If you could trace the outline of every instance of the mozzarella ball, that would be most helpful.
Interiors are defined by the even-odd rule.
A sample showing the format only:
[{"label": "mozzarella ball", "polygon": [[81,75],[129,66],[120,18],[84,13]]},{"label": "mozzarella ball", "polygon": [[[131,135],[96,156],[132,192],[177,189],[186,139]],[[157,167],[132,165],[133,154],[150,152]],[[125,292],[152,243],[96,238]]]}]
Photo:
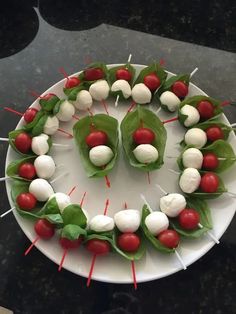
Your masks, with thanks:
[{"label": "mozzarella ball", "polygon": [[187,128],[188,127],[192,126],[198,123],[200,119],[200,115],[197,109],[194,107],[187,104],[181,108],[181,112],[182,114],[187,116],[187,117],[184,122],[184,124]]},{"label": "mozzarella ball", "polygon": [[163,213],[170,217],[174,217],[178,216],[181,211],[186,208],[186,200],[184,196],[178,193],[171,193],[160,198],[160,208]]},{"label": "mozzarella ball", "polygon": [[153,145],[149,144],[140,144],[142,145],[138,145],[133,151],[135,157],[140,163],[144,163],[147,164],[155,162],[158,158],[159,154],[158,151]]},{"label": "mozzarella ball", "polygon": [[114,154],[110,147],[109,147],[105,145],[100,145],[93,147],[89,152],[89,157],[91,162],[96,166],[100,167],[105,165],[113,158]]},{"label": "mozzarella ball", "polygon": [[190,168],[201,169],[203,161],[203,155],[201,151],[199,149],[195,148],[188,148],[187,151],[186,149],[182,155],[182,162],[185,168]]},{"label": "mozzarella ball", "polygon": [[191,128],[193,129],[189,129],[185,134],[184,138],[186,145],[192,145],[196,147],[197,148],[202,148],[207,142],[207,138],[206,134],[202,129],[198,128]]},{"label": "mozzarella ball", "polygon": [[57,118],[61,121],[66,122],[70,121],[75,113],[75,109],[73,105],[67,100],[64,100],[60,105],[59,111],[56,115]]},{"label": "mozzarella ball", "polygon": [[59,192],[52,194],[50,198],[49,199],[49,200],[53,198],[55,198],[58,206],[61,213],[63,212],[64,208],[71,204],[71,200],[69,195],[68,195],[64,193]]},{"label": "mozzarella ball", "polygon": [[29,186],[29,192],[33,194],[38,201],[42,202],[46,202],[54,192],[52,186],[44,179],[39,178],[41,179],[36,179],[31,182]]},{"label": "mozzarella ball", "polygon": [[108,97],[110,88],[106,80],[100,80],[92,84],[91,85],[89,89],[89,93],[90,93],[93,99],[99,101],[104,100]]},{"label": "mozzarella ball", "polygon": [[131,96],[131,89],[130,84],[125,80],[121,79],[116,81],[112,84],[111,89],[111,91],[114,92],[121,91],[124,98],[127,99]]},{"label": "mozzarella ball", "polygon": [[181,189],[184,193],[192,193],[197,190],[200,184],[201,178],[201,176],[197,169],[191,168],[186,168],[181,175],[179,181],[179,185]]},{"label": "mozzarella ball", "polygon": [[103,232],[110,231],[114,229],[114,222],[113,218],[109,217],[110,216],[101,215],[97,215],[92,218],[89,223],[89,229],[94,231],[97,232]]},{"label": "mozzarella ball", "polygon": [[43,132],[48,135],[52,135],[58,130],[59,126],[59,121],[57,117],[55,116],[49,116],[46,121],[46,122],[44,126],[44,130]]},{"label": "mozzarella ball", "polygon": [[139,211],[134,209],[128,209],[117,212],[114,216],[114,220],[117,227],[120,231],[124,233],[127,232],[133,232],[137,231],[140,225],[141,220],[141,216]]},{"label": "mozzarella ball", "polygon": [[181,103],[180,99],[172,92],[170,91],[166,91],[162,93],[160,97],[160,100],[163,105],[167,106],[168,110],[172,112],[176,111],[177,110],[180,103]]},{"label": "mozzarella ball", "polygon": [[56,165],[52,157],[48,155],[41,155],[37,157],[34,162],[34,166],[36,170],[36,173],[39,178],[48,179],[52,177],[55,172]]},{"label": "mozzarella ball", "polygon": [[83,111],[90,109],[93,103],[93,100],[91,94],[86,90],[81,90],[77,95],[76,101],[73,102],[74,106],[79,110],[85,110]]},{"label": "mozzarella ball", "polygon": [[32,142],[31,147],[32,151],[37,155],[42,155],[46,154],[49,150],[49,146],[48,142],[49,136],[45,134],[41,134],[38,136],[36,136],[32,138]]},{"label": "mozzarella ball", "polygon": [[137,83],[132,89],[131,94],[133,99],[135,103],[140,104],[146,104],[151,102],[152,94],[148,87],[145,84],[141,83]]},{"label": "mozzarella ball", "polygon": [[145,224],[150,233],[154,235],[155,236],[159,234],[161,232],[167,229],[169,225],[169,221],[167,215],[162,212],[151,212],[145,219]]}]

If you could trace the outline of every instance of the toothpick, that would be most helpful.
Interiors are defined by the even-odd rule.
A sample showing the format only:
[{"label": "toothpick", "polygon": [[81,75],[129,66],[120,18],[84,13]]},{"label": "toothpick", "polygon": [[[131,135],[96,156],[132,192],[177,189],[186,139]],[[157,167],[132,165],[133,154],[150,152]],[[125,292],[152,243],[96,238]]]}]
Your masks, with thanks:
[{"label": "toothpick", "polygon": [[[218,239],[209,231],[207,233],[212,240],[217,244],[219,244],[220,243]],[[203,226],[201,223],[200,223],[198,223],[199,228],[201,228],[202,230]]]},{"label": "toothpick", "polygon": [[175,254],[180,263],[184,270],[188,269],[187,268],[183,260],[176,249],[175,250]]},{"label": "toothpick", "polygon": [[63,177],[69,174],[69,172],[66,172],[58,176],[52,180],[51,179],[50,184],[53,184],[54,183]]},{"label": "toothpick", "polygon": [[224,193],[228,194],[233,197],[236,197],[236,193],[227,191],[227,192]]},{"label": "toothpick", "polygon": [[91,282],[92,275],[94,268],[95,263],[97,255],[95,254],[94,253],[93,258],[91,264],[89,273],[87,281],[87,287],[89,287]]},{"label": "toothpick", "polygon": [[106,216],[107,214],[107,212],[109,204],[109,199],[107,199],[105,205],[104,211],[103,215]]},{"label": "toothpick", "polygon": [[24,256],[26,256],[32,249],[36,243],[40,238],[38,235],[32,242],[30,246],[28,247],[24,253]]},{"label": "toothpick", "polygon": [[105,178],[106,185],[109,189],[111,186],[110,181],[107,175],[103,178]]},{"label": "toothpick", "polygon": [[148,184],[151,184],[150,172],[148,170],[147,174]]},{"label": "toothpick", "polygon": [[156,114],[157,116],[162,109],[162,107],[159,107],[156,112]]},{"label": "toothpick", "polygon": [[74,186],[67,194],[68,196],[72,196],[71,195],[74,191],[76,188],[76,186]]},{"label": "toothpick", "polygon": [[127,111],[128,114],[136,105],[137,104],[133,101],[132,101],[130,106]]},{"label": "toothpick", "polygon": [[3,181],[4,181],[11,178],[12,177],[2,177],[1,179],[0,177],[0,182]]},{"label": "toothpick", "polygon": [[86,194],[87,194],[86,190],[83,195],[80,203],[80,207],[82,208]]},{"label": "toothpick", "polygon": [[190,74],[190,78],[198,71],[198,67],[196,67]]},{"label": "toothpick", "polygon": [[137,282],[136,277],[135,264],[133,259],[131,262],[131,267],[133,279],[134,289],[137,290]]},{"label": "toothpick", "polygon": [[128,63],[130,63],[132,56],[132,54],[129,54],[129,56],[127,62]]},{"label": "toothpick", "polygon": [[63,255],[60,263],[58,268],[58,272],[60,272],[62,268],[65,258],[68,252],[68,250],[66,249],[64,249]]},{"label": "toothpick", "polygon": [[147,206],[151,213],[152,211],[153,213],[153,210],[146,198],[143,194],[140,194],[141,199],[142,199]]},{"label": "toothpick", "polygon": [[108,108],[107,110],[107,105],[104,99],[101,100],[101,104],[102,104],[104,108],[106,113],[108,114],[106,115],[109,115]]},{"label": "toothpick", "polygon": [[158,184],[154,185],[165,195],[169,194]]},{"label": "toothpick", "polygon": [[55,143],[52,143],[53,148],[54,147],[58,147],[66,149],[71,149],[74,148],[70,145],[64,144]]},{"label": "toothpick", "polygon": [[180,175],[181,173],[172,169],[166,169],[169,171],[177,175]]},{"label": "toothpick", "polygon": [[73,135],[70,133],[60,128],[57,129],[57,130],[62,133],[66,134],[67,135],[71,138],[73,138]]},{"label": "toothpick", "polygon": [[229,126],[234,127],[236,126],[236,123],[234,123]]},{"label": "toothpick", "polygon": [[175,118],[172,118],[161,122],[164,124],[172,122],[179,120],[179,118],[177,117],[173,117]]},{"label": "toothpick", "polygon": [[0,215],[0,218],[2,218],[9,214],[10,213],[14,210],[15,210],[15,207],[14,207],[10,209],[4,213]]},{"label": "toothpick", "polygon": [[0,141],[10,142],[9,141],[9,139],[8,138],[4,138],[0,137]]},{"label": "toothpick", "polygon": [[120,95],[117,95],[115,103],[115,107],[119,106],[118,105]]}]

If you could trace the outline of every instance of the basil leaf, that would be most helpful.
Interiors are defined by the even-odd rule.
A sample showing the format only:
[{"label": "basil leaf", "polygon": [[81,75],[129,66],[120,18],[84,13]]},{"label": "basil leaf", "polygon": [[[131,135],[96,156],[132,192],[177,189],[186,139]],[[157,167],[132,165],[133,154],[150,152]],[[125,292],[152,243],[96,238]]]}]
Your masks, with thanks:
[{"label": "basil leaf", "polygon": [[142,209],[142,213],[141,226],[143,232],[146,238],[152,245],[156,250],[161,252],[164,253],[174,253],[175,249],[171,249],[167,247],[166,247],[152,234],[151,234],[146,226],[145,221],[146,217],[151,213],[147,206],[148,205],[144,205]]},{"label": "basil leaf", "polygon": [[88,235],[85,237],[84,243],[88,242],[90,240],[96,239],[105,241],[109,242],[109,243],[111,246],[112,251],[114,247],[114,242],[112,238],[108,236],[104,233],[103,235],[103,233],[97,234],[99,233],[96,233]]},{"label": "basil leaf", "polygon": [[56,104],[60,99],[55,95],[54,95],[49,98],[51,99],[46,100],[42,98],[39,101],[39,103],[42,109],[47,112],[52,112],[54,107]]},{"label": "basil leaf", "polygon": [[180,81],[184,82],[188,87],[190,79],[190,74],[178,74],[180,75],[175,75],[170,77],[170,78],[166,80],[162,86],[158,91],[158,95],[160,95],[164,92],[166,91],[170,91],[172,86],[176,81]]},{"label": "basil leaf", "polygon": [[14,141],[18,134],[19,135],[21,133],[29,133],[27,132],[23,129],[16,129],[18,130],[14,130],[10,132],[9,132],[8,136],[9,140],[9,143],[13,149],[14,150],[19,154],[24,157],[35,156],[35,155],[30,149],[29,153],[26,154],[19,151],[16,147]]},{"label": "basil leaf", "polygon": [[200,216],[200,224],[204,227],[202,228],[198,227],[198,228],[191,230],[187,230],[182,228],[179,223],[177,218],[170,218],[169,217],[171,226],[180,234],[185,237],[192,238],[197,238],[201,236],[209,230],[212,229],[212,225],[211,214],[210,209],[206,201],[203,200],[199,198],[186,198],[187,204],[187,208],[195,209],[199,214]]},{"label": "basil leaf", "polygon": [[135,76],[135,72],[136,72],[134,67],[129,63],[122,65],[110,68],[109,68],[108,72],[109,80],[111,85],[117,80],[116,75],[117,70],[121,69],[125,69],[129,71],[131,73],[132,77],[130,81],[128,82],[132,88],[134,81]]},{"label": "basil leaf", "polygon": [[17,207],[17,212],[24,218],[34,220],[34,221],[40,219],[45,219],[49,221],[50,223],[54,224],[57,228],[61,228],[63,225],[63,220],[60,214],[54,214],[40,215],[37,213],[33,212],[29,212],[22,210],[18,208]]},{"label": "basil leaf", "polygon": [[[86,172],[88,177],[101,177],[106,176],[108,172],[112,170],[116,162],[118,155],[118,143],[119,139],[118,130],[118,121],[114,118],[105,114],[97,114],[92,117],[88,116],[81,119],[74,125],[73,130],[74,138],[78,147],[81,159],[82,164]],[[89,158],[89,153],[90,149],[86,143],[86,137],[90,134],[91,124],[93,124],[95,129],[102,131],[106,133],[108,137],[108,141],[107,145],[113,150],[114,156],[108,164],[103,167],[105,168],[95,166],[91,162]]]},{"label": "basil leaf", "polygon": [[62,217],[63,219],[64,225],[72,224],[80,226],[81,228],[85,228],[87,225],[87,219],[81,208],[78,204],[71,204],[64,208],[64,209],[62,213]]},{"label": "basil leaf", "polygon": [[67,89],[65,87],[63,90],[66,95],[68,96],[68,100],[72,101],[76,101],[78,93],[82,90],[86,89],[84,84],[82,83],[78,86]]},{"label": "basil leaf", "polygon": [[[160,168],[164,163],[163,159],[166,142],[167,135],[166,130],[163,124],[157,116],[151,111],[140,106],[138,106],[137,109],[127,114],[122,121],[120,126],[122,138],[122,142],[125,153],[130,165],[144,171],[151,171]],[[140,126],[142,120],[143,126],[149,128],[155,133],[155,139],[152,145],[158,150],[159,156],[157,160],[153,163],[145,164],[138,162],[134,155],[133,151],[137,145],[133,142],[133,134]]]},{"label": "basil leaf", "polygon": [[28,131],[28,132],[32,130],[34,126],[38,123],[39,119],[45,114],[43,110],[39,110],[41,111],[38,111],[33,121],[24,125],[23,128],[24,130]]},{"label": "basil leaf", "polygon": [[64,226],[61,232],[61,238],[65,238],[71,240],[71,241],[76,240],[81,236],[81,235],[86,236],[87,233],[86,230],[82,229],[80,226],[72,224],[67,224],[69,225]]},{"label": "basil leaf", "polygon": [[194,126],[194,127],[199,128],[205,131],[207,129],[210,127],[215,126],[217,126],[221,128],[224,134],[224,140],[227,140],[231,131],[234,129],[228,125],[225,124],[221,122],[216,118],[212,118],[207,121],[200,123]]},{"label": "basil leaf", "polygon": [[88,87],[92,84],[98,80],[90,81],[85,81],[85,76],[84,74],[86,69],[93,68],[99,68],[103,71],[104,75],[105,76],[101,79],[103,79],[107,80],[109,82],[108,70],[106,65],[104,63],[100,62],[95,62],[97,63],[92,63],[89,65],[88,66],[84,71],[80,73],[79,78],[84,83],[86,87]]},{"label": "basil leaf", "polygon": [[35,125],[32,129],[32,136],[37,136],[44,132],[44,126],[49,116],[50,115],[46,114],[42,116]]},{"label": "basil leaf", "polygon": [[53,109],[53,115],[55,115],[60,111],[60,107],[61,105],[65,100],[66,99],[62,99],[60,100],[56,103],[56,104]]},{"label": "basil leaf", "polygon": [[25,163],[31,163],[33,164],[36,157],[37,156],[33,157],[29,156],[31,157],[27,157],[17,160],[13,161],[9,164],[8,165],[6,171],[7,176],[11,177],[12,178],[24,181],[31,181],[33,180],[29,180],[20,176],[19,177],[18,171],[20,166]]},{"label": "basil leaf", "polygon": [[56,200],[56,197],[53,197],[47,201],[39,212],[38,214],[41,215],[56,214],[60,214],[60,210],[58,206],[58,204]]}]

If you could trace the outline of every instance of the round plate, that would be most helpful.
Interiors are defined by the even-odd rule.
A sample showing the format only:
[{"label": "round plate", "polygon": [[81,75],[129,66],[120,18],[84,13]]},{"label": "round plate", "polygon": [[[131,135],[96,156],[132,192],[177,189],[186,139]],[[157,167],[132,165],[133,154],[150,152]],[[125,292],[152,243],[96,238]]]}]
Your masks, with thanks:
[{"label": "round plate", "polygon": [[[148,183],[147,174],[132,168],[124,158],[121,143],[119,148],[120,154],[117,164],[109,175],[111,185],[110,189],[106,187],[104,178],[94,179],[88,179],[81,165],[77,147],[74,142],[59,132],[53,136],[53,142],[67,144],[72,143],[72,150],[67,150],[53,148],[50,153],[59,166],[56,176],[68,170],[69,174],[53,184],[55,191],[67,193],[74,185],[78,187],[71,196],[73,203],[79,203],[84,192],[88,192],[83,206],[91,216],[103,213],[105,202],[108,197],[110,201],[110,205],[108,209],[108,215],[113,216],[117,211],[121,210],[126,202],[129,208],[133,208],[141,210],[143,203],[140,197],[140,193],[144,194],[153,208],[157,210],[161,193],[154,185],[158,183],[168,192],[180,192],[178,185],[178,176],[168,169],[178,170],[175,159],[167,158],[169,156],[178,156],[180,151],[179,143],[183,138],[185,129],[176,121],[165,125],[168,137],[165,153],[165,163],[161,169],[150,173],[151,184]],[[156,251],[149,245],[146,255],[139,261],[135,262],[137,281],[144,282],[167,276],[182,269],[182,267],[174,254],[163,254]],[[130,262],[116,254],[112,253],[97,258],[92,278],[100,281],[116,283],[132,283],[132,278]],[[225,194],[216,200],[209,201],[212,214],[213,226],[212,232],[219,239],[227,228],[235,212],[235,206],[234,199]],[[215,244],[207,235],[195,240],[182,240],[178,251],[187,267],[205,254]],[[77,250],[71,250],[65,259],[64,268],[76,274],[87,277],[89,272],[92,255],[82,247]],[[39,240],[36,245],[38,249],[55,263],[59,264],[62,257],[63,251],[58,242],[58,236],[55,236],[51,241]],[[121,121],[126,113],[131,101],[121,102],[115,109],[113,97],[107,100],[109,114]],[[23,218],[14,212],[15,218],[26,235],[31,241],[35,238],[33,223]],[[235,168],[234,167],[221,175],[229,191],[236,191]],[[61,80],[44,93],[55,93],[61,98],[65,97],[63,89],[66,80]],[[12,161],[20,157],[9,147],[6,159],[6,166]],[[188,96],[207,94],[191,83]],[[94,102],[92,109],[94,114],[104,112],[102,105],[98,102]],[[162,121],[177,115],[167,113],[161,110],[158,115]],[[71,132],[75,120],[67,123],[61,123],[60,127]],[[9,201],[12,207],[14,206],[10,196],[11,181],[7,180],[6,185]],[[236,137],[232,131],[228,141],[236,149]],[[144,66],[142,65],[134,65],[138,73]],[[222,121],[229,125],[228,119],[222,115]],[[153,110],[158,110],[154,104],[147,107]],[[22,118],[16,128],[20,128],[23,124]],[[31,106],[38,107],[38,99]],[[78,112],[80,118],[86,114]],[[169,77],[174,74],[168,73]],[[118,66],[114,64],[109,66]]]}]

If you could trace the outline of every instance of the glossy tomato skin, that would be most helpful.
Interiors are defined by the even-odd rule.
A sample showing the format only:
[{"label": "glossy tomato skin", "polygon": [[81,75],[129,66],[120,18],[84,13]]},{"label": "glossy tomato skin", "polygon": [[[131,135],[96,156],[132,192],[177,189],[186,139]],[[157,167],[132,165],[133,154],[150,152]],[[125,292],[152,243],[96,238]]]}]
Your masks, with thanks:
[{"label": "glossy tomato skin", "polygon": [[224,134],[221,128],[217,126],[214,126],[210,127],[206,129],[206,133],[208,141],[214,142],[215,141],[219,139],[224,139]]},{"label": "glossy tomato skin", "polygon": [[188,230],[192,230],[198,227],[198,225],[200,221],[200,216],[198,212],[194,209],[188,208],[186,208],[179,214],[178,219],[180,226],[184,229]]},{"label": "glossy tomato skin", "polygon": [[97,68],[89,68],[85,70],[84,71],[84,80],[88,81],[92,81],[97,80],[104,78],[104,74],[102,70],[103,69]]},{"label": "glossy tomato skin", "polygon": [[141,242],[141,241],[138,235],[134,233],[128,232],[119,235],[117,241],[118,247],[122,250],[128,252],[133,252],[137,251],[140,246]]},{"label": "glossy tomato skin", "polygon": [[160,242],[165,246],[172,249],[177,247],[179,243],[180,239],[180,237],[178,233],[175,230],[167,229],[163,231],[162,231],[157,237]]},{"label": "glossy tomato skin", "polygon": [[25,122],[28,123],[32,122],[33,121],[35,117],[38,112],[39,111],[35,108],[28,108],[25,112],[23,117],[24,117]]},{"label": "glossy tomato skin", "polygon": [[92,253],[96,255],[103,255],[109,253],[111,249],[109,242],[105,240],[97,239],[92,239],[86,242],[86,249]]},{"label": "glossy tomato skin", "polygon": [[74,240],[66,239],[68,238],[61,237],[59,241],[61,246],[64,248],[62,249],[75,249],[79,247],[82,241],[82,239],[80,236],[78,239]]},{"label": "glossy tomato skin", "polygon": [[86,138],[86,142],[88,146],[92,148],[93,147],[101,145],[105,145],[107,143],[108,139],[107,134],[105,132],[101,131],[93,131],[95,132],[91,132]]},{"label": "glossy tomato skin", "polygon": [[65,87],[66,88],[72,88],[77,86],[82,82],[78,79],[80,78],[74,77],[69,77],[66,82]]},{"label": "glossy tomato skin", "polygon": [[18,172],[19,176],[29,180],[32,180],[36,175],[36,170],[33,164],[28,162],[24,163],[19,166]]},{"label": "glossy tomato skin", "polygon": [[16,136],[15,141],[14,143],[16,147],[20,152],[24,153],[28,153],[31,148],[32,139],[31,138],[27,133],[23,132]]},{"label": "glossy tomato skin", "polygon": [[35,223],[34,227],[36,234],[40,236],[38,237],[45,239],[49,239],[53,237],[55,232],[55,230],[54,225],[49,222],[48,220],[44,219],[40,219]]},{"label": "glossy tomato skin", "polygon": [[16,202],[20,209],[27,211],[30,211],[35,208],[37,201],[35,197],[32,193],[21,193],[17,196],[16,201]]},{"label": "glossy tomato skin", "polygon": [[149,74],[144,77],[144,81],[143,82],[150,90],[151,91],[153,92],[154,91],[160,86],[161,82],[159,78],[155,73],[150,73],[152,74]]},{"label": "glossy tomato skin", "polygon": [[171,90],[177,97],[181,98],[185,98],[188,93],[188,87],[184,82],[180,81],[177,81],[172,85]]},{"label": "glossy tomato skin", "polygon": [[49,93],[41,97],[42,100],[46,100],[47,101],[51,99],[52,97],[56,96],[56,95],[52,93]]},{"label": "glossy tomato skin", "polygon": [[212,118],[214,115],[214,107],[212,103],[206,100],[202,100],[204,101],[200,101],[197,106],[197,109],[200,115],[200,117],[202,120],[206,120]]},{"label": "glossy tomato skin", "polygon": [[219,183],[219,179],[217,175],[215,173],[211,172],[207,172],[201,177],[200,188],[203,192],[208,193],[213,193],[217,191],[218,189]]},{"label": "glossy tomato skin", "polygon": [[132,74],[127,70],[129,69],[121,68],[123,69],[118,69],[116,72],[116,79],[118,80],[122,79],[128,81],[130,81],[132,78]]},{"label": "glossy tomato skin", "polygon": [[202,169],[209,170],[214,170],[218,167],[219,163],[219,161],[217,157],[214,153],[208,153],[203,156],[203,158]]},{"label": "glossy tomato skin", "polygon": [[151,129],[147,128],[138,128],[133,134],[133,139],[135,143],[139,145],[142,144],[150,144],[154,141],[155,137],[155,134]]}]

